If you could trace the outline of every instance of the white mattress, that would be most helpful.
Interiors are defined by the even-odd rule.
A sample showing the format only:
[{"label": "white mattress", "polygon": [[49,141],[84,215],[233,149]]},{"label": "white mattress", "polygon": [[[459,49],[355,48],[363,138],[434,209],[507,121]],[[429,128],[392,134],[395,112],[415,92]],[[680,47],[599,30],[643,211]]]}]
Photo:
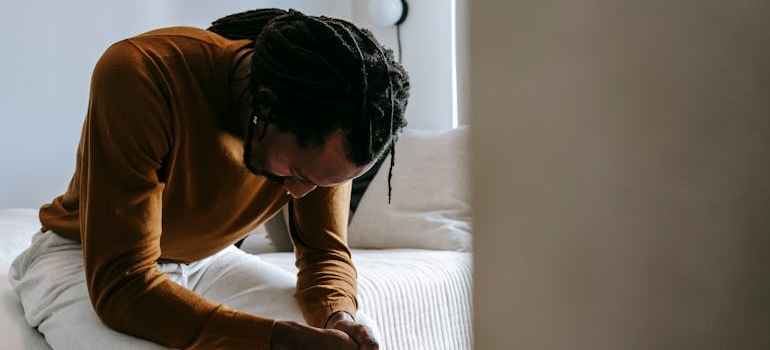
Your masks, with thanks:
[{"label": "white mattress", "polygon": [[[472,348],[471,301],[471,253],[451,251],[393,249],[389,250],[354,250],[352,254],[359,276],[359,300],[361,309],[376,320],[382,331],[383,350],[466,350]],[[260,255],[263,259],[295,273],[293,253],[267,253]]]},{"label": "white mattress", "polygon": [[[354,250],[353,255],[359,274],[359,294],[361,309],[377,321],[383,334],[383,350],[462,350],[471,349],[471,254],[462,252],[400,249],[396,250]],[[43,336],[25,322],[18,299],[11,289],[7,279],[7,272],[12,259],[28,245],[30,237],[39,229],[37,210],[31,209],[0,210],[0,337],[3,349],[16,350],[50,350]],[[295,271],[293,253],[267,253],[259,255],[265,260],[290,271]]]}]

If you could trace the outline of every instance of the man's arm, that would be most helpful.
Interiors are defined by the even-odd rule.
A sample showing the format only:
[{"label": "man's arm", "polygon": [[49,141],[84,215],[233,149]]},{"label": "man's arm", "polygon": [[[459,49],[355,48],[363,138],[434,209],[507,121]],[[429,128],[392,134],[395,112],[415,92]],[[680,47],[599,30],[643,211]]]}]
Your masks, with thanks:
[{"label": "man's arm", "polygon": [[160,239],[162,228],[162,194],[164,187],[157,175],[171,144],[171,119],[160,74],[151,60],[131,42],[124,41],[109,48],[102,57],[94,70],[90,102],[79,153],[80,180],[80,224],[87,286],[96,313],[111,328],[175,348],[196,349],[269,349],[274,320],[236,311],[214,303],[172,282],[157,270],[156,265],[160,252]]},{"label": "man's arm", "polygon": [[296,295],[306,320],[313,326],[342,331],[356,342],[360,349],[377,349],[377,345],[372,336],[371,330],[355,321],[354,316],[358,306],[356,297],[357,279],[356,273],[347,244],[347,228],[349,213],[351,182],[331,188],[318,188],[301,199],[293,200],[289,211],[290,215],[289,223],[299,270]]},{"label": "man's arm", "polygon": [[323,327],[331,315],[338,311],[345,311],[354,316],[358,308],[356,296],[357,290],[357,276],[347,244],[347,225],[349,214],[350,181],[340,186],[327,188],[317,188],[304,197],[291,200],[289,211],[289,229],[294,246],[298,270],[297,290],[295,295],[306,320],[311,326]]}]

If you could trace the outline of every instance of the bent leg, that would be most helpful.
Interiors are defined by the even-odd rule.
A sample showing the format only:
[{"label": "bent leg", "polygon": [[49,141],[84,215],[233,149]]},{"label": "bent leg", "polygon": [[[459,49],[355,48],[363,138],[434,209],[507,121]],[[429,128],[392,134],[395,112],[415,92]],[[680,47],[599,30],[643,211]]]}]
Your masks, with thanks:
[{"label": "bent leg", "polygon": [[190,279],[188,288],[214,302],[224,304],[234,309],[261,316],[305,323],[298,304],[293,296],[296,286],[296,276],[276,266],[263,261],[254,255],[248,254],[234,247],[229,247],[214,256],[201,274]]},{"label": "bent leg", "polygon": [[158,344],[115,331],[103,324],[94,311],[87,292],[81,246],[78,242],[67,240],[49,231],[37,233],[33,238],[31,246],[15,259],[10,269],[9,280],[15,292],[19,295],[27,322],[41,332],[54,350],[114,349],[119,350],[164,350],[169,349]]},{"label": "bent leg", "polygon": [[[294,295],[296,288],[296,276],[275,265],[264,261],[257,256],[246,253],[234,247],[229,247],[214,256],[200,275],[190,279],[188,288],[217,303],[225,304],[234,309],[270,318],[306,323]],[[374,320],[360,311],[356,317],[358,322],[372,329],[375,339],[381,340],[380,331]]]}]

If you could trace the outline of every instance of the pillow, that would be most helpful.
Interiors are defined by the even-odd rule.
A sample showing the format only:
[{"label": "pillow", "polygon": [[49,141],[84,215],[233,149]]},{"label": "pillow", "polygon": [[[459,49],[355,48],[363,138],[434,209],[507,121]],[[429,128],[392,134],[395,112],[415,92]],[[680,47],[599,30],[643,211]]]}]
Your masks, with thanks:
[{"label": "pillow", "polygon": [[469,127],[463,126],[452,130],[404,130],[397,143],[392,182],[392,203],[388,203],[388,177],[390,156],[386,159],[371,182],[352,217],[349,229],[348,242],[351,248],[372,249],[409,248],[466,251],[471,251],[471,230],[470,197],[468,173],[468,142]]},{"label": "pillow", "polygon": [[259,254],[273,252],[289,252],[293,251],[293,247],[290,236],[287,229],[288,225],[286,218],[288,218],[288,206],[286,206],[274,216],[251,232],[243,241],[240,248],[250,254]]}]

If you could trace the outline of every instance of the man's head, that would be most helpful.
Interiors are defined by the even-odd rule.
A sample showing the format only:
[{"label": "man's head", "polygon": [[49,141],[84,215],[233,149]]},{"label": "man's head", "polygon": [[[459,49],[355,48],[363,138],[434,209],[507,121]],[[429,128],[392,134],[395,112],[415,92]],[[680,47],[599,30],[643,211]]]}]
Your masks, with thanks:
[{"label": "man's head", "polygon": [[359,176],[369,169],[369,165],[359,166],[353,163],[347,156],[347,143],[344,133],[339,130],[331,133],[321,145],[312,145],[300,146],[296,136],[291,133],[282,131],[277,128],[266,129],[263,137],[251,139],[255,147],[251,151],[247,152],[244,160],[247,167],[254,173],[263,175],[273,182],[284,185],[288,195],[299,198],[304,196],[317,187],[329,187],[338,185]]},{"label": "man's head", "polygon": [[308,16],[293,10],[266,9],[246,12],[226,17],[215,22],[209,29],[224,36],[237,39],[249,38],[255,41],[251,67],[251,84],[252,108],[259,122],[275,127],[294,136],[301,147],[321,147],[331,136],[341,137],[347,158],[357,167],[367,167],[391,148],[399,132],[406,124],[404,114],[409,93],[408,74],[393,57],[392,51],[383,48],[369,32],[345,21],[326,17]]}]

